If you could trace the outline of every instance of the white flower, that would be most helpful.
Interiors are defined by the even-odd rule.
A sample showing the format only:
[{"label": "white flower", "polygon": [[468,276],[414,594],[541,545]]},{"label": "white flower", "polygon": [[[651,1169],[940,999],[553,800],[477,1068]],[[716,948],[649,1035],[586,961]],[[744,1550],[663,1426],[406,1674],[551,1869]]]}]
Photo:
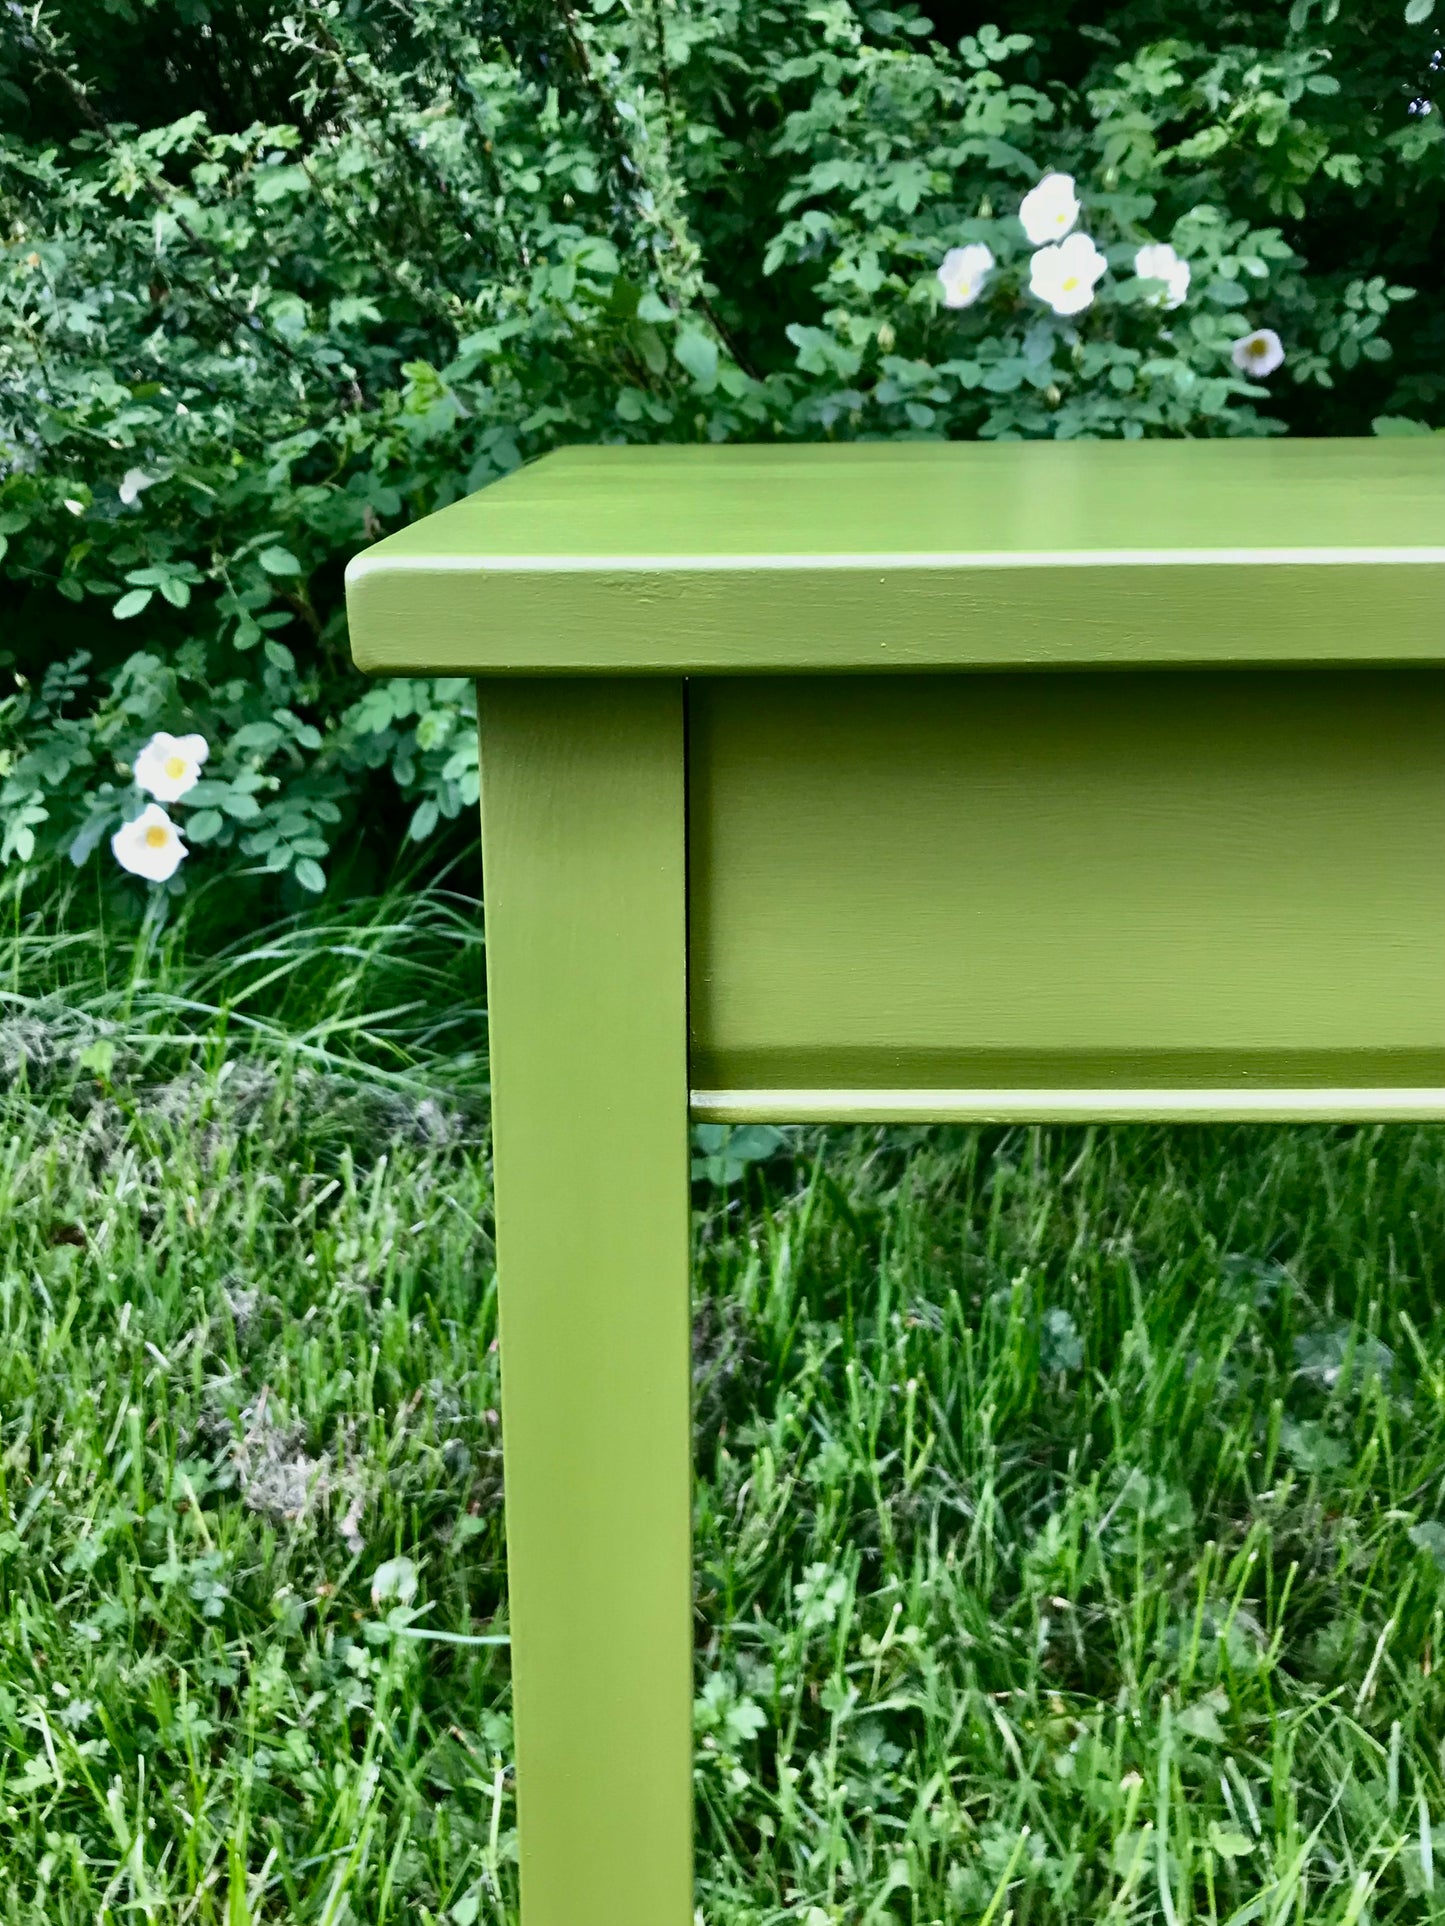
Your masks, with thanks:
[{"label": "white flower", "polygon": [[989,275],[995,266],[995,259],[987,244],[973,243],[948,250],[937,272],[943,291],[943,305],[955,309],[968,307],[977,300]]},{"label": "white flower", "polygon": [[147,475],[140,468],[131,468],[124,475],[118,489],[120,501],[127,506],[134,504],[143,490],[153,485],[155,478]]},{"label": "white flower", "polygon": [[173,821],[159,804],[151,803],[134,820],[123,825],[111,838],[111,846],[116,859],[125,870],[153,882],[166,882],[189,853]]},{"label": "white flower", "polygon": [[1245,374],[1262,377],[1272,374],[1285,360],[1285,351],[1279,336],[1273,329],[1261,328],[1234,342],[1231,349],[1231,358],[1235,367]]},{"label": "white flower", "polygon": [[1077,314],[1093,303],[1095,285],[1107,268],[1106,258],[1088,235],[1074,234],[1058,244],[1041,247],[1030,259],[1030,291],[1061,316]]},{"label": "white flower", "polygon": [[1185,299],[1191,280],[1191,267],[1169,243],[1155,243],[1142,246],[1135,255],[1135,272],[1141,279],[1157,281],[1165,285],[1148,297],[1151,304],[1170,309],[1178,308]]},{"label": "white flower", "polygon": [[209,749],[205,738],[199,734],[176,737],[162,731],[155,734],[136,756],[133,775],[138,786],[162,802],[174,802],[188,793],[200,779],[201,766],[208,757]]},{"label": "white flower", "polygon": [[1019,217],[1029,241],[1033,246],[1060,240],[1075,226],[1080,210],[1072,175],[1050,172],[1021,201]]}]

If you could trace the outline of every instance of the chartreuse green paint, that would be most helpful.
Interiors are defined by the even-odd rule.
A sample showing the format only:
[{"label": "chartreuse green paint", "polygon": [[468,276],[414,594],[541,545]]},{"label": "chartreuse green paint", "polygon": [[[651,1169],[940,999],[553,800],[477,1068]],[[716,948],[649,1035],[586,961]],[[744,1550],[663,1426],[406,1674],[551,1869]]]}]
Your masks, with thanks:
[{"label": "chartreuse green paint", "polygon": [[531,1926],[577,1922],[687,1922],[691,1917],[690,1358],[681,690],[675,683],[520,683],[490,691],[480,710],[484,767],[482,808],[497,1195],[506,1502],[524,1906]]},{"label": "chartreuse green paint", "polygon": [[381,542],[350,564],[348,602],[355,659],[372,672],[665,674],[1267,662],[1437,661],[1445,596],[1445,449],[1430,439],[1377,441],[921,444],[770,448],[575,449],[555,454]]},{"label": "chartreuse green paint", "polygon": [[1445,1116],[1445,450],[1432,441],[569,450],[390,538],[352,563],[348,588],[357,661],[375,672],[466,671],[478,678],[523,1899],[527,1926],[685,1926],[690,1914],[687,1113],[721,1118]]}]

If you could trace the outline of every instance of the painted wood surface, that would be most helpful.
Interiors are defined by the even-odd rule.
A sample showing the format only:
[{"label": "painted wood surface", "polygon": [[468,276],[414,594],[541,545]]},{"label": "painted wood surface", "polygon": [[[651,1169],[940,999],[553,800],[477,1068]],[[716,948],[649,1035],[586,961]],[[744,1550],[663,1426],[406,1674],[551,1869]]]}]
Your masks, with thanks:
[{"label": "painted wood surface", "polygon": [[1004,1087],[851,1087],[803,1086],[694,1088],[690,1100],[691,1115],[698,1121],[724,1123],[1048,1123],[1052,1124],[1140,1122],[1199,1123],[1246,1122],[1393,1122],[1445,1120],[1445,1086],[1264,1086],[1201,1083],[1188,1086]]},{"label": "painted wood surface", "polygon": [[1400,1115],[1438,1108],[1445,1083],[1445,671],[1342,670],[695,681],[689,688],[691,1078],[705,1116],[1090,1114],[1144,1114],[1155,1091],[1160,1113],[1207,1114],[1258,1114],[1266,1097],[1289,1114],[1340,1114],[1334,1092],[1404,1092]]},{"label": "painted wood surface", "polygon": [[375,545],[347,570],[354,656],[369,671],[500,674],[725,673],[990,667],[1445,660],[1445,440],[1428,439],[966,444],[890,443],[820,446],[563,450]]},{"label": "painted wood surface", "polygon": [[354,655],[364,669],[479,675],[509,1559],[524,1926],[689,1926],[691,1912],[688,1076],[700,1115],[733,1118],[1445,1116],[1445,442],[1423,441],[569,450],[378,544],[347,571]]},{"label": "painted wood surface", "polygon": [[689,1926],[692,1916],[689,1207],[686,1084],[682,689],[675,682],[515,684],[481,690],[482,815],[493,1086],[504,1455],[523,1910],[527,1926]]}]

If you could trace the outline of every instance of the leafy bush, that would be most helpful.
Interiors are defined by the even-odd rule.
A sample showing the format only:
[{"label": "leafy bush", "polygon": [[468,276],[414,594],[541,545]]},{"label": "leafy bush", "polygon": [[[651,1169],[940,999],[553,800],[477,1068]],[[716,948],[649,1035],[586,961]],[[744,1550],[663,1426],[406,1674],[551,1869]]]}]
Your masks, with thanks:
[{"label": "leafy bush", "polygon": [[[1043,0],[1011,10],[1011,27],[832,0],[597,0],[591,9],[299,0],[284,12],[266,0],[83,0],[59,13],[9,11],[0,63],[0,595],[15,684],[0,706],[0,855],[8,863],[87,857],[141,802],[133,760],[155,730],[200,731],[212,746],[203,781],[184,798],[184,835],[226,861],[321,889],[329,855],[402,799],[414,839],[470,809],[478,789],[469,686],[451,679],[358,684],[347,662],[340,570],[358,546],[563,442],[667,439],[1231,435],[1406,429],[1441,408],[1440,117],[1430,93],[1437,36],[1418,0],[1312,0],[1192,14],[1185,4],[1097,6],[1060,28]],[[1020,198],[1051,170],[1072,174],[1104,271],[1089,306],[1069,316],[1032,294]],[[987,248],[993,267],[967,305],[948,305],[938,266],[962,247]],[[1134,270],[1139,248],[1166,242],[1190,267],[1181,305]],[[1266,383],[1235,365],[1234,344],[1261,326],[1279,335],[1286,360]]]}]

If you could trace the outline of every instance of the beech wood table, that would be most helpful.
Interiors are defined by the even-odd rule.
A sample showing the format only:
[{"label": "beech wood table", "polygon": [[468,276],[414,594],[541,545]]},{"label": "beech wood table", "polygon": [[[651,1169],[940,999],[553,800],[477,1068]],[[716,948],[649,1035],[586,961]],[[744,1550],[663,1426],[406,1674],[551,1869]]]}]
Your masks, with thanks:
[{"label": "beech wood table", "polygon": [[1445,440],[1421,440],[588,449],[558,453],[370,548],[347,573],[354,654],[366,671],[478,677],[510,1589],[524,1926],[686,1926],[692,1917],[688,1120],[1420,1118],[1445,1116]]}]

